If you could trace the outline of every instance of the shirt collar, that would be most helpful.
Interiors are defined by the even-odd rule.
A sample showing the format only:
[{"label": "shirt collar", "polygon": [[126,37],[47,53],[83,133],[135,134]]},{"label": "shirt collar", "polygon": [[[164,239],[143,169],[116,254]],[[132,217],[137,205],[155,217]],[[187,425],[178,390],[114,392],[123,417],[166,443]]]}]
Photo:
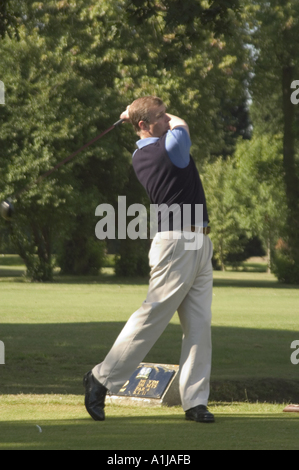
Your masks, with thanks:
[{"label": "shirt collar", "polygon": [[136,144],[140,150],[141,149],[144,148],[144,147],[152,144],[157,142],[159,139],[160,138],[150,137],[148,138],[142,139],[136,142]]}]

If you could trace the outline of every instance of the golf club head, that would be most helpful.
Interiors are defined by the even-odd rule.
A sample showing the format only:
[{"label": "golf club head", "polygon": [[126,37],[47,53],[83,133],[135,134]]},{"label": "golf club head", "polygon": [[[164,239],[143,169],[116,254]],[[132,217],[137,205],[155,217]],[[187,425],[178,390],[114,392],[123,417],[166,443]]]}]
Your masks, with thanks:
[{"label": "golf club head", "polygon": [[7,221],[11,221],[13,216],[14,208],[12,202],[8,200],[4,201],[2,201],[0,207],[0,213],[1,217]]}]

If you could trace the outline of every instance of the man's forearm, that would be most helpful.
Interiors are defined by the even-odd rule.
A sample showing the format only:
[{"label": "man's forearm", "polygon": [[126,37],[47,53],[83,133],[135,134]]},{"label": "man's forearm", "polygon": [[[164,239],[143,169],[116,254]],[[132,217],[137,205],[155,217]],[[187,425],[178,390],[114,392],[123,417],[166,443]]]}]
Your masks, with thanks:
[{"label": "man's forearm", "polygon": [[178,127],[182,127],[186,129],[189,135],[190,135],[190,132],[189,127],[185,120],[182,119],[176,116],[175,116],[168,113],[167,114],[171,120],[169,123],[171,130],[172,130]]}]

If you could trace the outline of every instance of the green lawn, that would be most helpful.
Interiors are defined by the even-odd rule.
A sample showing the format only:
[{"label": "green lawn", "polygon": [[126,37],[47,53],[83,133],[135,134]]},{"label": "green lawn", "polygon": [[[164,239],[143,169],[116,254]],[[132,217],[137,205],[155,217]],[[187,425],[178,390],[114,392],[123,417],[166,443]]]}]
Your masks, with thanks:
[{"label": "green lawn", "polygon": [[70,395],[25,395],[26,396],[4,396],[0,398],[1,425],[0,430],[0,450],[9,449],[42,450],[63,449],[101,450],[110,451],[101,454],[99,463],[104,463],[108,456],[122,450],[131,451],[131,455],[142,455],[137,451],[148,450],[157,452],[178,450],[182,453],[194,450],[250,450],[254,449],[281,450],[299,450],[298,435],[298,414],[283,414],[280,405],[258,404],[212,404],[210,408],[216,415],[216,423],[212,425],[203,425],[186,421],[180,408],[143,408],[109,405],[106,412],[109,416],[105,422],[97,423],[88,418],[82,405],[82,397]]},{"label": "green lawn", "polygon": [[[299,340],[298,323],[299,288],[280,285],[273,276],[262,272],[215,272],[213,307],[213,365],[211,399],[211,409],[216,415],[217,423],[210,427],[185,422],[181,408],[142,408],[108,405],[106,423],[94,423],[87,415],[83,406],[82,375],[103,358],[131,313],[138,308],[146,296],[147,280],[117,279],[111,275],[112,268],[107,268],[100,277],[86,278],[70,278],[56,277],[56,282],[49,284],[28,283],[22,275],[24,268],[16,257],[1,257],[0,262],[0,284],[1,306],[0,340],[5,343],[7,364],[0,366],[0,449],[61,449],[65,448],[142,450],[243,449],[295,449],[299,447],[296,429],[299,415],[282,413],[285,402],[299,402],[299,367],[291,364],[291,342]],[[149,362],[177,364],[180,356],[181,331],[176,314],[167,329],[145,360]],[[36,426],[43,428],[41,434]]]}]

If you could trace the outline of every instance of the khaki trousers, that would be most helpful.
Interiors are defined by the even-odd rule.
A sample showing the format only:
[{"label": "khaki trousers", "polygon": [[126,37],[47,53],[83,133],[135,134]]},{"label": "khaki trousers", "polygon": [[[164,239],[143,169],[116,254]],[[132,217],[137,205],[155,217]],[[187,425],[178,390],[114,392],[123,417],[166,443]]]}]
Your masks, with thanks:
[{"label": "khaki trousers", "polygon": [[93,371],[94,377],[111,392],[117,393],[143,360],[166,328],[176,311],[178,312],[183,332],[183,336],[180,363],[180,394],[184,411],[201,404],[207,406],[210,389],[211,359],[211,312],[213,281],[212,259],[213,249],[211,240],[206,236],[198,233],[192,234],[203,247],[196,250],[187,250],[185,238],[173,239],[173,232],[165,232],[162,234],[158,233],[153,241],[149,255],[151,274],[148,293],[145,302],[130,318],[103,362],[95,367]]}]

